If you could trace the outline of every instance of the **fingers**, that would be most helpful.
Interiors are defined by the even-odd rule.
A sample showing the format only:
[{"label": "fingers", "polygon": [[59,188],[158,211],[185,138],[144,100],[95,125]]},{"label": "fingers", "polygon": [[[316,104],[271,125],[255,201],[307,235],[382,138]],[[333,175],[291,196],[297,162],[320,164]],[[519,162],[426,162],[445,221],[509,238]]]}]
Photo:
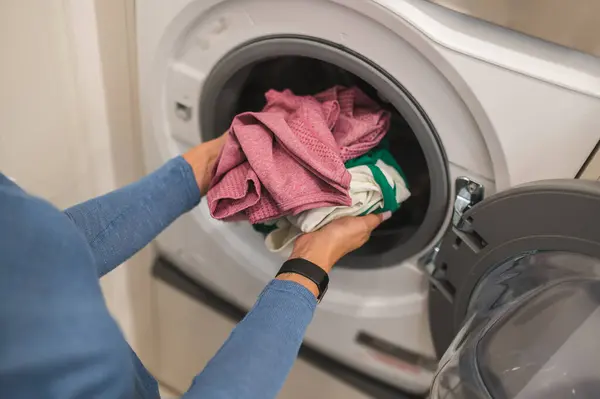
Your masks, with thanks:
[{"label": "fingers", "polygon": [[386,211],[381,214],[382,218],[382,222],[384,222],[391,218],[392,216],[392,212],[390,211]]},{"label": "fingers", "polygon": [[365,223],[367,227],[369,233],[373,231],[376,228],[384,221],[390,218],[391,216],[391,212],[385,212],[381,214],[372,214],[362,217],[362,219]]}]

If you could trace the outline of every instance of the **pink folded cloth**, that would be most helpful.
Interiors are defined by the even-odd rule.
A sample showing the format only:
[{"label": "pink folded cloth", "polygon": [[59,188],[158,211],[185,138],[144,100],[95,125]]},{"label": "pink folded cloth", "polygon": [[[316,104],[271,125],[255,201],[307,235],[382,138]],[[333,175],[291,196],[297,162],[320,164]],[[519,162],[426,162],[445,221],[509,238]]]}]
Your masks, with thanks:
[{"label": "pink folded cloth", "polygon": [[344,166],[345,161],[362,155],[377,145],[388,131],[390,115],[359,89],[336,86],[314,96],[296,96],[289,89],[282,92],[270,90],[265,94],[267,104],[261,112],[248,112],[237,115],[232,122],[226,142],[215,166],[214,176],[207,197],[209,209],[214,218],[228,221],[248,219],[252,224],[264,222],[290,214],[295,215],[303,211],[326,206],[351,205],[351,199],[348,193],[351,176]]}]

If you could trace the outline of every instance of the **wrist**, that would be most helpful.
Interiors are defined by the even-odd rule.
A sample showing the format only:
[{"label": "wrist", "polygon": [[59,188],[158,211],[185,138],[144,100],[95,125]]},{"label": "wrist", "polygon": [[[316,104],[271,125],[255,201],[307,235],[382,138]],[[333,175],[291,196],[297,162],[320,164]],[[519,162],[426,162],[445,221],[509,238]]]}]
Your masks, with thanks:
[{"label": "wrist", "polygon": [[277,280],[287,281],[291,281],[301,285],[311,292],[317,299],[319,295],[319,289],[317,285],[311,280],[299,274],[295,273],[283,273],[276,277]]},{"label": "wrist", "polygon": [[326,249],[321,248],[318,250],[313,250],[305,248],[295,248],[289,258],[290,259],[304,259],[318,266],[326,272],[329,273],[333,267],[336,262],[335,257],[332,253],[333,252]]},{"label": "wrist", "polygon": [[305,234],[300,236],[296,239],[292,253],[288,259],[294,259],[299,258],[307,260],[318,266],[326,272],[329,273],[335,264],[339,259],[338,252],[333,244],[332,246],[333,241],[321,238],[317,240],[312,234]]},{"label": "wrist", "polygon": [[209,182],[208,175],[209,177],[208,165],[209,161],[207,155],[201,146],[197,146],[188,151],[184,154],[182,156],[185,160],[190,166],[193,172],[196,183],[201,193],[201,195],[205,195],[208,189]]},{"label": "wrist", "polygon": [[191,167],[198,187],[202,196],[207,193],[210,183],[212,171],[227,138],[227,132],[218,138],[201,144],[191,149],[182,156]]}]

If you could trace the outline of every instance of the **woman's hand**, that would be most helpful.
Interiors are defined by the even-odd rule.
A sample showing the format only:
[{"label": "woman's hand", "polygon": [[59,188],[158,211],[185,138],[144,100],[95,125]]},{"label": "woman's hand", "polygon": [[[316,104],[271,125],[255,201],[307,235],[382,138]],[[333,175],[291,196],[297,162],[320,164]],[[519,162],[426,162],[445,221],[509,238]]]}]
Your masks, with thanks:
[{"label": "woman's hand", "polygon": [[373,230],[386,220],[391,216],[391,211],[377,215],[373,214],[360,217],[347,217],[336,220],[330,223],[318,231],[302,235],[296,239],[290,259],[301,258],[308,260],[324,269],[327,273],[331,270],[337,261],[347,254],[359,248],[367,242]]},{"label": "woman's hand", "polygon": [[193,148],[184,154],[183,157],[191,166],[200,191],[202,196],[207,193],[212,176],[214,165],[227,138],[227,133],[225,133],[218,138],[201,144]]},{"label": "woman's hand", "polygon": [[[337,261],[347,254],[359,248],[367,242],[373,230],[383,222],[391,217],[391,212],[386,212],[378,215],[373,214],[361,217],[346,217],[334,221],[317,231],[305,234],[296,239],[290,259],[300,258],[305,259],[322,268],[329,273]],[[319,289],[310,279],[294,273],[285,273],[278,276],[276,279],[293,281],[302,285],[318,297]]]}]

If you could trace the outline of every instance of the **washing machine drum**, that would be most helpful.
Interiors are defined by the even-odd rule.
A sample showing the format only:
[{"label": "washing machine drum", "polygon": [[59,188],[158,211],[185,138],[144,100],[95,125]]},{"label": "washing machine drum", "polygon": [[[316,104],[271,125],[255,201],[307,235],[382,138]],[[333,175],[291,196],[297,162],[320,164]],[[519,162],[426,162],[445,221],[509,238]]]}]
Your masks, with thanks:
[{"label": "washing machine drum", "polygon": [[[600,274],[600,186],[597,182],[563,181],[540,183],[512,190],[482,202],[463,214],[455,227],[444,242],[435,261],[436,267],[444,269],[444,278],[438,277],[432,287],[430,303],[432,330],[438,351],[444,352],[431,391],[431,398],[483,398],[488,399],[595,398],[600,395]],[[444,319],[440,311],[451,315]]]},{"label": "washing machine drum", "polygon": [[[258,42],[232,52],[215,67],[207,79],[201,100],[201,120],[203,140],[213,139],[228,129],[235,115],[246,111],[260,111],[265,105],[265,92],[271,89],[280,90],[289,89],[297,95],[313,95],[337,85],[358,87],[390,113],[391,117],[390,129],[386,137],[390,145],[390,151],[402,168],[412,195],[391,218],[374,232],[368,243],[339,262],[338,267],[369,269],[395,266],[421,251],[435,239],[443,225],[449,202],[449,191],[447,164],[435,130],[422,111],[399,83],[376,69],[365,60],[318,43],[282,39],[274,42]],[[302,56],[279,54],[283,49],[311,55],[310,51],[326,51],[321,56],[330,55],[339,65],[308,56]],[[370,83],[350,71],[360,72],[371,79]],[[277,52],[267,57],[273,51]]]}]

